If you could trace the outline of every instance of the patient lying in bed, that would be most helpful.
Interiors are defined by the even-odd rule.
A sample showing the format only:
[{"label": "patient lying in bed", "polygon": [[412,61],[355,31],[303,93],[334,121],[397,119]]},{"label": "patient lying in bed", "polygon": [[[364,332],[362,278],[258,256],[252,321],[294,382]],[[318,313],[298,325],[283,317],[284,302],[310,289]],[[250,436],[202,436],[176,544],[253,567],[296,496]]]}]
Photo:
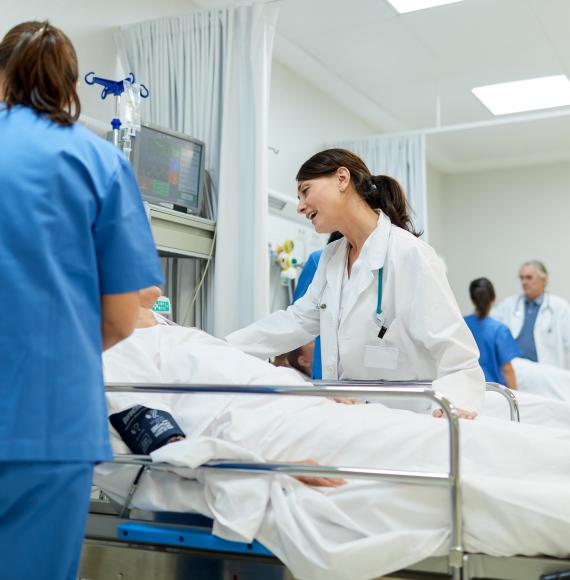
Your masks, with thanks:
[{"label": "patient lying in bed", "polygon": [[[153,454],[154,459],[178,466],[175,473],[157,472],[145,475],[132,504],[143,509],[198,512],[215,519],[214,532],[226,538],[250,541],[254,536],[283,560],[297,578],[361,579],[384,575],[428,556],[446,554],[449,536],[448,489],[414,485],[396,485],[388,482],[350,481],[344,486],[319,491],[284,476],[245,476],[194,469],[207,461],[221,459],[292,461],[301,457],[312,457],[321,464],[410,470],[447,471],[447,424],[430,416],[388,409],[381,405],[340,405],[322,398],[230,395],[167,395],[115,394],[107,396],[111,414],[139,405],[171,412],[187,439],[164,446]],[[570,527],[570,437],[568,405],[559,402],[555,409],[563,409],[558,418],[538,399],[522,409],[523,420],[533,416],[532,407],[538,405],[550,425],[558,424],[566,429],[511,423],[483,417],[461,424],[462,476],[466,546],[468,550],[498,555],[529,554],[569,555]],[[151,382],[237,384],[300,384],[298,376],[249,356],[196,329],[151,324],[111,350],[104,357],[107,382]],[[95,480],[113,499],[125,499],[130,482],[129,467],[99,466]],[[126,452],[124,444],[113,434],[115,452]]]}]

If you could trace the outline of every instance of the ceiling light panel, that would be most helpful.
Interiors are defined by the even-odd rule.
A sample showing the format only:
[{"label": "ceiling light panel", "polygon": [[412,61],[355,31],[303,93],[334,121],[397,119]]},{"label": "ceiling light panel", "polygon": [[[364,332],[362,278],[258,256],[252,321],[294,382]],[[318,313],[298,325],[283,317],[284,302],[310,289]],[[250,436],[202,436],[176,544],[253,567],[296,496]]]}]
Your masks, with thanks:
[{"label": "ceiling light panel", "polygon": [[474,88],[472,91],[491,113],[495,115],[500,115],[552,108],[570,105],[570,80],[564,74],[546,77],[491,85]]},{"label": "ceiling light panel", "polygon": [[388,0],[399,13],[406,13],[430,8],[464,1],[462,0]]}]

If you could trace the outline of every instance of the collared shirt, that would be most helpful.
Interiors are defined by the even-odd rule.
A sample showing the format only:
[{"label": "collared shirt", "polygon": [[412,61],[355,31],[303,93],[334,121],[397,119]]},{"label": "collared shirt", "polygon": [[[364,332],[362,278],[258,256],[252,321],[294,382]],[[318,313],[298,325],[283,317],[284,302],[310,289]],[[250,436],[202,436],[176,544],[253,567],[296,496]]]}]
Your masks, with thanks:
[{"label": "collared shirt", "polygon": [[535,362],[538,360],[534,335],[534,328],[538,314],[544,298],[544,293],[540,297],[535,300],[524,299],[524,321],[519,335],[516,340],[522,353],[522,357]]},{"label": "collared shirt", "polygon": [[9,110],[0,108],[0,263],[3,272],[0,297],[3,308],[0,326],[0,461],[100,461],[111,457],[101,362],[101,295],[127,293],[163,282],[161,268],[138,188],[129,163],[119,151],[80,125],[63,127],[38,114],[30,108],[17,106]]}]

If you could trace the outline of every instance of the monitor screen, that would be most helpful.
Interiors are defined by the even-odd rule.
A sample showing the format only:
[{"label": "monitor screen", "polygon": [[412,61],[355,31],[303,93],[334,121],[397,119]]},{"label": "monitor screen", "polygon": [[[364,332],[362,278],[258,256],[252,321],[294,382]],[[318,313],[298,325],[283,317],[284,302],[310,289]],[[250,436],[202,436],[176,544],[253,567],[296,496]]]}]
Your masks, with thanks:
[{"label": "monitor screen", "polygon": [[204,168],[205,144],[184,134],[143,123],[136,135],[133,150],[133,163],[138,183],[143,197],[146,201],[166,207],[188,213],[198,214],[200,210]]}]

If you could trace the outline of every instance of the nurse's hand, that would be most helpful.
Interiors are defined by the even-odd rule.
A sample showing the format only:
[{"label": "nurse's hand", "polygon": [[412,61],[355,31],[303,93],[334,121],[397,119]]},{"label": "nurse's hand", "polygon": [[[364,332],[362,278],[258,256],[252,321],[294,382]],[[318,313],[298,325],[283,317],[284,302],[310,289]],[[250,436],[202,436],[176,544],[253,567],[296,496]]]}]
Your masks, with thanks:
[{"label": "nurse's hand", "polygon": [[[478,416],[477,412],[468,411],[463,409],[456,409],[457,416],[461,419],[473,420]],[[444,413],[442,409],[437,409],[433,411],[432,416],[438,418],[444,418]]]},{"label": "nurse's hand", "polygon": [[154,326],[158,324],[151,311],[151,309],[161,294],[160,288],[153,286],[139,291],[138,294],[140,307],[139,307],[136,324],[136,328],[146,328]]},{"label": "nurse's hand", "polygon": [[161,295],[161,291],[159,287],[155,286],[151,286],[144,289],[139,290],[138,292],[140,307],[144,309],[150,310]]}]

